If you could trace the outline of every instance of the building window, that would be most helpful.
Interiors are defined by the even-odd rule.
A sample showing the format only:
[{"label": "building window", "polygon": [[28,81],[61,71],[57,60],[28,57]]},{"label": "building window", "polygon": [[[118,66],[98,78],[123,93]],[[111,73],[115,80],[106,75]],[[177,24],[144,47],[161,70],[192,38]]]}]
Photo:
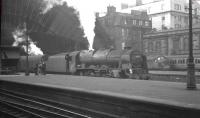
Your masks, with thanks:
[{"label": "building window", "polygon": [[126,18],[124,21],[125,26],[127,23]]},{"label": "building window", "polygon": [[165,9],[164,8],[164,4],[161,4],[161,10]]},{"label": "building window", "polygon": [[174,16],[174,20],[180,22],[181,22],[182,18],[182,16],[178,15],[179,16]]},{"label": "building window", "polygon": [[149,26],[150,22],[149,24],[149,21],[145,21],[145,26]]},{"label": "building window", "polygon": [[124,29],[122,28],[121,32],[122,30],[122,37],[126,36],[125,35]]},{"label": "building window", "polygon": [[183,50],[186,51],[187,51],[189,46],[188,45],[188,35],[185,35],[183,39],[183,48],[184,46]]},{"label": "building window", "polygon": [[175,28],[181,28],[181,24],[175,24]]},{"label": "building window", "polygon": [[174,20],[177,20],[177,16],[174,16]]},{"label": "building window", "polygon": [[137,20],[133,19],[133,25],[137,25]]},{"label": "building window", "polygon": [[165,20],[165,16],[163,16],[162,19],[163,22]]},{"label": "building window", "polygon": [[151,11],[151,7],[148,7],[148,11],[146,12],[150,13]]},{"label": "building window", "polygon": [[198,8],[195,8],[194,10],[194,14],[197,15],[198,15],[199,11],[198,13]]},{"label": "building window", "polygon": [[189,10],[188,6],[184,6],[185,12],[189,12]]},{"label": "building window", "polygon": [[181,23],[181,18],[182,20],[181,16],[178,16],[178,21],[180,21]]},{"label": "building window", "polygon": [[143,25],[143,21],[140,20],[139,22],[139,26],[142,26]]},{"label": "building window", "polygon": [[188,25],[189,21],[189,19],[186,15],[186,17],[184,17],[184,23]]},{"label": "building window", "polygon": [[161,50],[161,42],[160,41],[156,41],[156,47],[155,45],[156,51],[160,52]]},{"label": "building window", "polygon": [[177,10],[181,10],[181,5],[179,4],[174,4],[174,9]]},{"label": "building window", "polygon": [[153,42],[149,42],[148,47],[149,52],[152,52],[153,50]]},{"label": "building window", "polygon": [[197,63],[200,63],[200,59],[199,60],[198,58]]}]

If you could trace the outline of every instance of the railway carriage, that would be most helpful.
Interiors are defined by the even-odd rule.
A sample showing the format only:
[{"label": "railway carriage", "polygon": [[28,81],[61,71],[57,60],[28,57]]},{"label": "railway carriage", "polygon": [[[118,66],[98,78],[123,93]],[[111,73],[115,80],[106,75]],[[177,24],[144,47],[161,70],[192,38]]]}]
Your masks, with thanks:
[{"label": "railway carriage", "polygon": [[[188,59],[188,55],[177,55],[175,56],[170,56],[166,57],[169,58],[169,64],[171,69],[174,70],[186,70],[187,68]],[[196,71],[200,71],[200,55],[194,55],[194,59],[195,69]]]},{"label": "railway carriage", "polygon": [[[173,55],[171,56],[162,56],[152,57],[148,57],[148,61],[147,61],[149,69],[152,70],[180,70],[182,71],[187,69],[188,57],[188,55]],[[194,55],[194,59],[195,69],[196,71],[200,71],[200,55]]]}]

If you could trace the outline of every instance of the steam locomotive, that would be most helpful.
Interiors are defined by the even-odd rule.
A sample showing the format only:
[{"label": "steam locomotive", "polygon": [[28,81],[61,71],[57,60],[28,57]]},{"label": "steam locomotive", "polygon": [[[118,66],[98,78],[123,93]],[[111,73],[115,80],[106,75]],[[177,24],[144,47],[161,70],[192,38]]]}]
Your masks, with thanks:
[{"label": "steam locomotive", "polygon": [[[50,56],[49,55],[47,59],[44,59],[44,56],[29,56],[29,71],[33,71],[34,66],[39,63],[40,63],[41,60],[45,60],[46,66],[46,72],[49,73],[60,73],[77,75],[86,76],[100,76],[105,77],[124,78],[149,79],[148,72],[146,56],[137,51],[129,50],[124,50],[104,49],[96,50],[96,51],[88,50],[76,51],[67,53],[63,53]],[[20,59],[19,67],[21,71],[25,71],[26,64],[25,61],[26,58],[22,56]]]}]

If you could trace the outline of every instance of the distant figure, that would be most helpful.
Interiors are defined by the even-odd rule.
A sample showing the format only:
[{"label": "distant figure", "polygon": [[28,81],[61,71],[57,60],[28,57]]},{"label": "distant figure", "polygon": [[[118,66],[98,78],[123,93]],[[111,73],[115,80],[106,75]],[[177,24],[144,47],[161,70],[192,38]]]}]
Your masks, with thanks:
[{"label": "distant figure", "polygon": [[34,70],[35,75],[38,75],[38,68],[39,70],[38,64],[36,64]]},{"label": "distant figure", "polygon": [[46,64],[43,60],[42,65],[42,74],[45,75],[46,75]]},{"label": "distant figure", "polygon": [[42,60],[39,65],[39,73],[43,74],[41,75],[46,75],[46,63]]},{"label": "distant figure", "polygon": [[42,63],[39,63],[38,68],[38,74],[41,74],[42,72]]}]

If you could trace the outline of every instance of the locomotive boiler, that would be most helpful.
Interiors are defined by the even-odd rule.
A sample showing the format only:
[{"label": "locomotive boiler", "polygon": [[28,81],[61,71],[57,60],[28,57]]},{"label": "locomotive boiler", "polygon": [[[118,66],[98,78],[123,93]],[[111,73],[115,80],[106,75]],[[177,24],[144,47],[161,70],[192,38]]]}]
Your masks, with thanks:
[{"label": "locomotive boiler", "polygon": [[146,60],[146,56],[143,55],[139,52],[131,50],[122,50],[104,49],[100,49],[102,50],[92,51],[86,50],[73,52],[66,55],[66,64],[67,70],[65,70],[69,73],[81,75],[85,75],[104,76],[118,77],[125,78],[133,78],[148,79],[148,70]]}]

